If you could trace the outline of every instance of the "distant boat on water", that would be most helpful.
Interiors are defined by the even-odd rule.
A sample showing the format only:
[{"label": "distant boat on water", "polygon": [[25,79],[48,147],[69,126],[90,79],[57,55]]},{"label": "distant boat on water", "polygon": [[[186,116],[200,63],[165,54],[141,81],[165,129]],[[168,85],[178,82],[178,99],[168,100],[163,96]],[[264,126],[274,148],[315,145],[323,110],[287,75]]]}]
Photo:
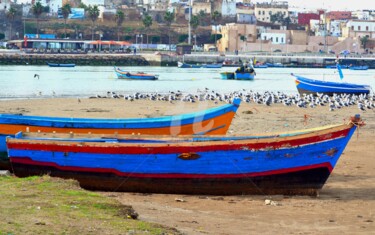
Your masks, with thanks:
[{"label": "distant boat on water", "polygon": [[371,89],[372,88],[368,85],[354,84],[350,83],[338,82],[334,82],[318,80],[307,78],[292,74],[296,78],[295,82],[299,93],[302,94],[310,94],[323,93],[329,95],[333,95],[334,93],[339,94],[369,94]]},{"label": "distant boat on water", "polygon": [[369,68],[369,66],[350,66],[349,69],[352,70],[368,70]]},{"label": "distant boat on water", "polygon": [[222,64],[204,64],[203,63],[202,68],[221,68],[222,66]]},{"label": "distant boat on water", "polygon": [[65,64],[55,63],[51,63],[47,62],[47,65],[50,67],[75,67],[75,64]]},{"label": "distant boat on water", "polygon": [[119,68],[115,67],[115,72],[118,78],[120,79],[124,79],[141,80],[156,80],[158,79],[158,75],[148,74],[141,72],[136,72],[136,73],[123,70]]},{"label": "distant boat on water", "polygon": [[272,67],[279,68],[286,67],[281,63],[266,63],[265,65],[269,66],[267,67]]},{"label": "distant boat on water", "polygon": [[189,64],[178,61],[178,68],[201,68],[202,66],[203,65],[193,64]]},{"label": "distant boat on water", "polygon": [[221,78],[224,80],[233,80],[235,77],[235,73],[233,72],[224,72],[220,73]]},{"label": "distant boat on water", "polygon": [[178,67],[181,68],[220,68],[224,65],[220,64],[189,64],[178,61]]}]

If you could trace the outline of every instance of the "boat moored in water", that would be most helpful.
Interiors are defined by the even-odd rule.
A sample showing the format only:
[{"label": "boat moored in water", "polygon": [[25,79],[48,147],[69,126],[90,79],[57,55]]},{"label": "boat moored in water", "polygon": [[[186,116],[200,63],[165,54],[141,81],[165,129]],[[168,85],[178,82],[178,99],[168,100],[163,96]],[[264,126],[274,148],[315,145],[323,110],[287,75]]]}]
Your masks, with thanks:
[{"label": "boat moored in water", "polygon": [[310,94],[323,93],[328,95],[339,94],[369,94],[371,89],[372,88],[368,85],[354,84],[350,83],[338,82],[325,81],[312,79],[292,74],[295,78],[296,85],[299,93],[302,94]]},{"label": "boat moored in water", "polygon": [[141,80],[156,80],[158,79],[158,75],[148,74],[141,72],[136,72],[138,73],[131,72],[115,67],[115,72],[118,78],[121,79]]},{"label": "boat moored in water", "polygon": [[75,64],[65,64],[55,63],[51,63],[47,62],[47,65],[50,67],[75,67]]}]

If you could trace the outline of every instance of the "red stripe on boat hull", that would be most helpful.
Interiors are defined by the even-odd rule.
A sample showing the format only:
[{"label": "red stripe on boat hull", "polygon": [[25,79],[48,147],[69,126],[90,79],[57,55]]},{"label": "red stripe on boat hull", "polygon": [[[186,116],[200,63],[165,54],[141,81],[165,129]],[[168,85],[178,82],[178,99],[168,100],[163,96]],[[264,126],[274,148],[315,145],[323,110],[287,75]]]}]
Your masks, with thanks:
[{"label": "red stripe on boat hull", "polygon": [[104,154],[120,154],[124,153],[129,154],[168,154],[190,152],[226,151],[248,149],[255,150],[268,149],[291,148],[307,144],[311,144],[332,139],[344,137],[348,135],[350,128],[349,128],[335,132],[303,138],[271,142],[249,143],[239,144],[227,143],[223,144],[211,142],[206,145],[205,146],[203,141],[200,146],[179,146],[179,144],[171,144],[168,146],[158,146],[157,144],[153,145],[147,145],[148,147],[142,144],[135,144],[135,146],[128,144],[126,146],[122,145],[101,143],[102,144],[85,144],[68,142],[46,143],[39,144],[37,141],[30,141],[25,142],[13,140],[7,143],[9,149],[35,150],[42,151],[67,152],[101,153]]}]

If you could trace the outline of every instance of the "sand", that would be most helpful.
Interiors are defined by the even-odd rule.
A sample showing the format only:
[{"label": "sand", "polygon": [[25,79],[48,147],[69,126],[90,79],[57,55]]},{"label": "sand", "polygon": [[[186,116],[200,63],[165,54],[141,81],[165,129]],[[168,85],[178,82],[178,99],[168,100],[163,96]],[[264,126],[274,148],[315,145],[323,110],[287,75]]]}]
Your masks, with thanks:
[{"label": "sand", "polygon": [[[328,181],[320,192],[319,197],[291,196],[293,197],[263,195],[263,196],[242,195],[236,196],[198,196],[107,192],[103,194],[116,198],[122,203],[132,205],[139,214],[141,220],[158,223],[175,228],[186,234],[350,234],[375,234],[375,110],[359,111],[356,106],[345,108],[331,112],[325,107],[310,108],[304,109],[279,105],[268,106],[243,103],[237,113],[228,134],[245,134],[284,131],[315,127],[323,125],[342,123],[355,114],[360,113],[366,125],[354,134]],[[103,117],[107,118],[134,117],[148,117],[183,113],[218,106],[212,102],[190,103],[176,102],[172,104],[167,102],[157,101],[136,101],[132,102],[119,99],[56,99],[0,101],[0,113],[21,113],[29,115],[42,115],[76,117]],[[277,205],[265,205],[265,198],[275,201]]]}]

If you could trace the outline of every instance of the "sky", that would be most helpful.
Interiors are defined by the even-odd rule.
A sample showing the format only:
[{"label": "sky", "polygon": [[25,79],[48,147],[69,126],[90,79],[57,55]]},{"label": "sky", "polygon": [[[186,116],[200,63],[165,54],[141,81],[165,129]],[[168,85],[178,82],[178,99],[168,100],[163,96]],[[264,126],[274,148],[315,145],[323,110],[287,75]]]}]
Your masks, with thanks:
[{"label": "sky", "polygon": [[[375,10],[375,0],[280,0],[289,2],[289,7],[294,6],[295,6],[299,8],[324,8],[330,10],[347,10],[352,11],[364,9],[373,10]],[[270,2],[270,0],[255,0],[252,2]]]}]

